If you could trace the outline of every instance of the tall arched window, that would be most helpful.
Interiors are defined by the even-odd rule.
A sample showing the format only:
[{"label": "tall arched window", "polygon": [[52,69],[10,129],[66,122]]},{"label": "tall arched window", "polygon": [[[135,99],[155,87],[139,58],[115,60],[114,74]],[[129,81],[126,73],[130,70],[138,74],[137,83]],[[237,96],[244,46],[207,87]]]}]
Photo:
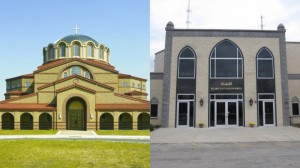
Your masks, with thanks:
[{"label": "tall arched window", "polygon": [[299,99],[296,97],[295,96],[292,100],[292,114],[295,115],[299,115]]},{"label": "tall arched window", "polygon": [[157,97],[156,99],[155,97],[151,99],[151,111],[150,115],[151,113],[150,117],[153,118],[157,118],[158,116],[158,102]]},{"label": "tall arched window", "polygon": [[100,46],[99,51],[99,58],[100,60],[104,60],[104,55],[103,51],[104,51],[102,46]]},{"label": "tall arched window", "polygon": [[195,78],[195,54],[190,47],[186,47],[180,52],[179,56],[178,65],[178,78]]},{"label": "tall arched window", "polygon": [[92,56],[93,58],[93,47],[90,43],[87,47],[87,56],[91,58]]},{"label": "tall arched window", "polygon": [[80,56],[80,48],[79,44],[74,44],[73,47],[73,56],[77,56],[75,57]]},{"label": "tall arched window", "polygon": [[59,49],[61,50],[59,51],[60,57],[65,57],[66,55],[66,45],[65,44],[61,44]]},{"label": "tall arched window", "polygon": [[273,60],[273,56],[270,50],[264,47],[265,48],[260,49],[257,56],[257,78],[260,79],[273,79],[274,77],[274,71]]},{"label": "tall arched window", "polygon": [[242,79],[243,77],[243,57],[241,52],[237,46],[230,41],[229,40],[225,40],[221,42],[213,49],[211,53],[210,60],[210,78],[231,78]]},{"label": "tall arched window", "polygon": [[50,60],[56,59],[55,58],[55,51],[53,47],[51,45],[49,53],[50,52],[49,54],[50,58]]},{"label": "tall arched window", "polygon": [[75,66],[71,68],[71,75],[76,75],[74,74],[81,75],[81,67],[77,66]]}]

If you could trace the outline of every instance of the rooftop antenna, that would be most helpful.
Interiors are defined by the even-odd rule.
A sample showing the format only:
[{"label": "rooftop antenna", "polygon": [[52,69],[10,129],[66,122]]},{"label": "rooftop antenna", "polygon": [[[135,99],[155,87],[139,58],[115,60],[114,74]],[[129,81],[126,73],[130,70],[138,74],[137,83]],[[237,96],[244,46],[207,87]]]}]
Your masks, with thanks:
[{"label": "rooftop antenna", "polygon": [[188,4],[187,13],[187,19],[186,23],[187,25],[187,29],[189,29],[189,24],[191,23],[190,20],[190,16],[189,16],[191,12],[190,5],[190,0],[188,0]]},{"label": "rooftop antenna", "polygon": [[263,22],[263,18],[264,18],[261,14],[261,30],[263,30],[264,25]]}]

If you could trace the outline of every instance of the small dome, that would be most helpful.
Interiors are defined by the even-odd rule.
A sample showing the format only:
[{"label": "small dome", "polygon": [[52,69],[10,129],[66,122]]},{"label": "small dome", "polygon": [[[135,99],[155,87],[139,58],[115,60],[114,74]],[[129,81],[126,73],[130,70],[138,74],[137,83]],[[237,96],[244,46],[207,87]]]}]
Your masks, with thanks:
[{"label": "small dome", "polygon": [[280,23],[277,28],[277,30],[285,30],[285,28],[283,24],[281,23]]},{"label": "small dome", "polygon": [[174,29],[174,25],[172,21],[169,21],[167,24],[165,29],[167,30],[171,30]]},{"label": "small dome", "polygon": [[100,45],[99,44],[97,41],[90,37],[89,36],[76,34],[77,35],[69,35],[62,38],[57,41],[58,42],[63,41],[67,43],[67,44],[71,44],[74,40],[81,42],[83,44],[84,44],[89,41],[91,41],[95,43],[96,45]]}]

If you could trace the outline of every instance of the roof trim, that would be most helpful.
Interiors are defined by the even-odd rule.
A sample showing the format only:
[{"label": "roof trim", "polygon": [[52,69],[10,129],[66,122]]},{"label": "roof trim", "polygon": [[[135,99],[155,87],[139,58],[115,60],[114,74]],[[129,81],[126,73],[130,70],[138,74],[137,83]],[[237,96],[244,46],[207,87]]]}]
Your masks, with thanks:
[{"label": "roof trim", "polygon": [[96,110],[116,110],[129,111],[134,110],[145,111],[149,111],[150,109],[150,103],[136,104],[117,104],[113,103],[115,104],[96,104]]},{"label": "roof trim", "polygon": [[14,101],[26,98],[36,96],[37,94],[38,93],[33,93],[31,94],[30,94],[18,97],[9,99],[2,101],[0,101],[0,104],[2,104]]},{"label": "roof trim", "polygon": [[145,81],[146,83],[147,79],[141,78],[134,76],[126,74],[119,73],[119,79],[134,79],[144,81]]},{"label": "roof trim", "polygon": [[48,84],[46,84],[37,88],[39,90],[44,89],[48,87],[53,86],[55,84],[56,84],[69,80],[69,79],[78,78],[83,80],[97,85],[108,89],[110,90],[114,90],[115,88],[105,84],[95,81],[91,79],[86,78],[82,76],[75,74],[76,75],[72,75],[65,78],[63,78]]},{"label": "roof trim", "polygon": [[74,88],[78,88],[92,93],[96,93],[96,91],[92,89],[90,89],[86,87],[76,84],[74,84],[69,86],[56,90],[56,93],[58,93],[66,91]]},{"label": "roof trim", "polygon": [[99,67],[102,69],[115,73],[119,73],[116,69],[115,71],[115,67],[110,65],[110,64],[105,63],[102,61],[97,61],[93,59],[86,59],[86,60],[82,58],[64,58],[66,59],[61,59],[50,61],[38,67],[37,70],[34,71],[34,74],[40,72],[56,67],[61,65],[66,64],[71,62],[76,61],[87,64],[92,66]]},{"label": "roof trim", "polygon": [[34,75],[32,74],[27,74],[19,76],[6,79],[6,81],[18,79],[23,78],[29,79],[27,78],[31,79],[29,78],[34,78]]},{"label": "roof trim", "polygon": [[15,110],[26,111],[31,110],[48,111],[53,111],[57,109],[52,105],[48,104],[26,103],[7,103],[5,104],[0,104],[0,110]]},{"label": "roof trim", "polygon": [[122,94],[114,93],[114,95],[119,97],[127,99],[136,101],[144,103],[149,103],[149,101],[141,99],[135,98],[131,96],[124,95]]}]

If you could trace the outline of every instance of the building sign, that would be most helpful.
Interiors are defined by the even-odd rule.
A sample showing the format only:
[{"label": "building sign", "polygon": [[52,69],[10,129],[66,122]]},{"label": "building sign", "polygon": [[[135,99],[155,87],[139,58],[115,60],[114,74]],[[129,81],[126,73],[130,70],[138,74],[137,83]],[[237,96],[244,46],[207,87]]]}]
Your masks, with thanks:
[{"label": "building sign", "polygon": [[210,86],[209,84],[210,93],[239,93],[243,92],[243,79],[210,79]]}]

